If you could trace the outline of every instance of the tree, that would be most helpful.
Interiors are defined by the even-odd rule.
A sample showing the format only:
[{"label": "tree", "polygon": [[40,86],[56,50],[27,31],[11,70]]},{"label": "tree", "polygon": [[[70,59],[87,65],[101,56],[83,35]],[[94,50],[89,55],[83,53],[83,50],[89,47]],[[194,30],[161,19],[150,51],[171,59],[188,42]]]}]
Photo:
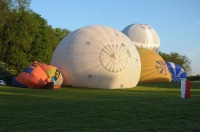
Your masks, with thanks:
[{"label": "tree", "polygon": [[57,39],[58,37],[60,41],[66,36],[70,33],[70,31],[66,29],[56,28],[55,27],[54,31],[57,37]]},{"label": "tree", "polygon": [[25,60],[26,55],[29,52],[25,52],[29,49],[30,36],[29,38],[30,31],[26,29],[30,26],[29,25],[30,21],[27,10],[27,4],[25,0],[20,0],[16,1],[12,0],[0,0],[3,5],[3,10],[1,10],[3,15],[0,16],[3,19],[0,19],[1,20],[3,24],[1,25],[0,32],[0,57],[1,55],[0,61],[2,61],[9,65],[14,66],[16,66],[15,67],[17,71],[29,63]]},{"label": "tree", "polygon": [[159,51],[159,55],[167,62],[171,62],[175,63],[179,65],[184,69],[186,73],[190,73],[191,71],[191,65],[190,67],[191,61],[184,55],[180,55],[179,53],[171,52],[170,54],[164,53]]},{"label": "tree", "polygon": [[[31,35],[33,38],[31,43],[30,44],[31,47],[30,48],[29,52],[30,56],[30,60],[31,62],[35,60],[42,62],[49,63],[51,58],[51,55],[53,51],[51,47],[52,43],[51,42],[51,40],[55,38],[50,39],[49,34],[49,32],[50,30],[46,20],[40,16],[40,15],[33,12],[30,14],[33,18],[34,26],[34,30],[33,30]],[[59,40],[56,40],[56,44],[57,42]]]},{"label": "tree", "polygon": [[38,14],[29,9],[30,0],[0,0],[0,61],[3,66],[0,67],[0,74],[5,72],[10,70],[4,70],[6,66],[12,67],[13,73],[18,74],[32,62],[35,60],[45,63],[49,63],[51,59],[52,54],[57,45],[64,36],[69,33],[67,29],[54,29],[48,25],[47,21]]}]

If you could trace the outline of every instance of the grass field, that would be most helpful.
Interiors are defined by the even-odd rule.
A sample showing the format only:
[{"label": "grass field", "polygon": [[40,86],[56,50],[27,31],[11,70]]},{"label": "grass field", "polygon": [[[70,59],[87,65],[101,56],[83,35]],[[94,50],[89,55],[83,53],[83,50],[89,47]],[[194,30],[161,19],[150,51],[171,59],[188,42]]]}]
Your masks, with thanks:
[{"label": "grass field", "polygon": [[196,82],[192,82],[191,91],[191,99],[180,99],[180,84],[176,83],[153,83],[139,84],[136,88],[126,89],[109,90],[103,89],[92,89],[70,88],[63,88],[55,90],[39,89],[28,89],[5,86],[0,86],[0,132],[39,132],[37,131],[46,132],[56,132],[60,131],[65,132],[121,132],[144,131],[166,132],[183,131],[191,132],[193,131],[200,132],[200,83]]}]

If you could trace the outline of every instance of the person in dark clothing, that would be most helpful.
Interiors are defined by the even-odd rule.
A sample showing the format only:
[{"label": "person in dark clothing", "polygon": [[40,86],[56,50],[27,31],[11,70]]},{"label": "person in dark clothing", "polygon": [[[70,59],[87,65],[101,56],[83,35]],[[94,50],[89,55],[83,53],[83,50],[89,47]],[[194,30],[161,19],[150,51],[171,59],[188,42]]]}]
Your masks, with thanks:
[{"label": "person in dark clothing", "polygon": [[47,83],[45,87],[46,89],[50,89],[51,87],[51,80],[49,75],[46,80]]}]

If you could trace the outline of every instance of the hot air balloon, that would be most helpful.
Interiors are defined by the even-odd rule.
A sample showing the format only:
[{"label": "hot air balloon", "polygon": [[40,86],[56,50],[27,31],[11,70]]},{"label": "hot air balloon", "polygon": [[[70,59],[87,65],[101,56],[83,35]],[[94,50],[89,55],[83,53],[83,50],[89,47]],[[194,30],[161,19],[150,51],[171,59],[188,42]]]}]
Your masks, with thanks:
[{"label": "hot air balloon", "polygon": [[14,78],[13,82],[14,86],[22,87],[26,88],[30,87],[28,88],[37,88],[39,87],[44,88],[46,84],[46,83],[45,79],[46,81],[47,76],[43,69],[39,66],[39,62],[38,64],[36,61],[34,62],[29,66],[22,71],[24,72],[22,72],[15,78]]},{"label": "hot air balloon", "polygon": [[139,48],[138,51],[140,55],[141,63],[141,75],[139,83],[140,82],[170,82],[171,80],[171,75],[169,71],[165,62],[160,55],[153,51],[146,49]]},{"label": "hot air balloon", "polygon": [[172,77],[172,81],[174,82],[178,82],[182,79],[186,80],[187,78],[187,76],[183,68],[177,64],[176,64],[172,62],[166,62],[167,65]]},{"label": "hot air balloon", "polygon": [[51,60],[51,64],[59,68],[62,74],[64,79],[63,84],[65,86],[79,87],[96,88],[130,88],[136,86],[139,80],[140,76],[141,67],[140,58],[137,50],[135,46],[131,40],[125,35],[119,31],[110,27],[98,25],[91,26],[87,26],[76,30],[72,32],[68,35],[61,41],[57,47],[54,52]]},{"label": "hot air balloon", "polygon": [[34,61],[31,65],[26,68],[15,78],[14,77],[13,84],[15,86],[27,88],[45,88],[45,87],[47,83],[47,77],[54,77],[55,81],[54,84],[54,88],[60,88],[61,84],[62,86],[63,79],[61,74],[57,67],[41,63]]},{"label": "hot air balloon", "polygon": [[60,88],[63,82],[63,78],[62,75],[57,67],[50,65],[48,65],[43,63],[39,65],[45,72],[47,76],[49,76],[51,79],[53,77],[55,81],[54,84],[54,88]]},{"label": "hot air balloon", "polygon": [[139,48],[146,48],[152,50],[156,52],[159,50],[160,42],[159,36],[158,35],[156,31],[150,26],[146,24],[132,24],[124,28],[122,32],[128,36],[133,42],[135,42],[136,47]]}]

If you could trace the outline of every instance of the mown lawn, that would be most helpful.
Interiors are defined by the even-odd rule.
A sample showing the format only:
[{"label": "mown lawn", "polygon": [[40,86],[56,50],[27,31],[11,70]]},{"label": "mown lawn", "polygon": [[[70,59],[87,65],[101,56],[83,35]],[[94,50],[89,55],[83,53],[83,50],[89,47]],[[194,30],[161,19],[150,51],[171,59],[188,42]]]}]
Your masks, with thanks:
[{"label": "mown lawn", "polygon": [[37,131],[46,132],[79,132],[121,132],[144,131],[155,131],[157,132],[166,131],[170,132],[175,131],[200,131],[200,83],[193,81],[191,89],[191,99],[184,99],[180,98],[180,83],[151,83],[139,84],[137,87],[129,89],[118,89],[114,90],[96,89],[70,88],[63,88],[55,90],[39,89],[28,89],[5,86],[0,86],[0,132],[39,132]]}]

